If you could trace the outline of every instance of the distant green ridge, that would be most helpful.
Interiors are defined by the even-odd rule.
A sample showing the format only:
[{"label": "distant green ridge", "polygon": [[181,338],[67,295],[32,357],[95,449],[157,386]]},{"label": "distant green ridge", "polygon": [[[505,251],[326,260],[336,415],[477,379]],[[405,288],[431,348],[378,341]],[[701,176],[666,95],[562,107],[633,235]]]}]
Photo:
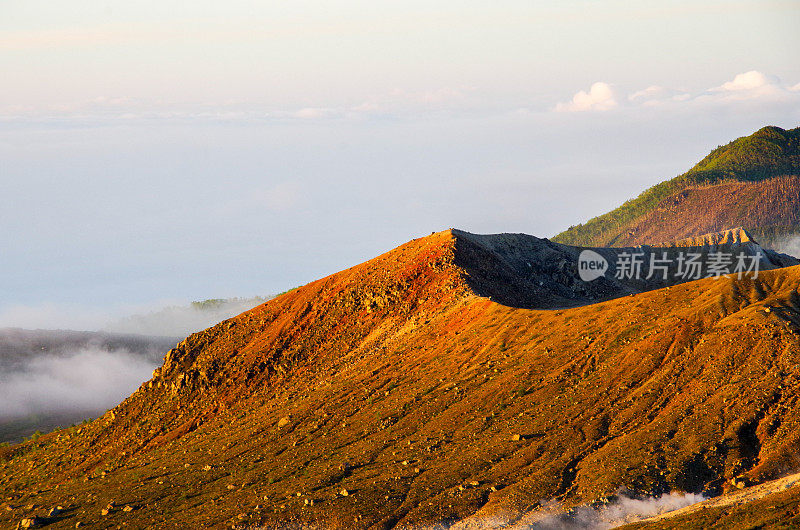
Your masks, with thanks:
[{"label": "distant green ridge", "polygon": [[686,188],[732,181],[758,181],[781,175],[800,174],[800,127],[788,131],[774,126],[767,126],[748,136],[742,137],[715,149],[686,173],[651,187],[635,198],[627,201],[615,210],[589,220],[584,224],[573,226],[551,239],[559,243],[580,246],[613,246],[628,225],[655,209],[662,200]]}]

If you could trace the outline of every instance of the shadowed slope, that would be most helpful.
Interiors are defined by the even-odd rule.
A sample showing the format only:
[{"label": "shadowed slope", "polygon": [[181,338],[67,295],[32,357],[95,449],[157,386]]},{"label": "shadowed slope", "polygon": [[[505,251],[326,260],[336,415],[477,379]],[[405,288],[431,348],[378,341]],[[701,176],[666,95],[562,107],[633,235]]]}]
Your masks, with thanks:
[{"label": "shadowed slope", "polygon": [[[0,512],[0,522],[9,523],[32,511],[26,505],[69,507],[60,525],[88,524],[168,527],[249,525],[389,528],[461,522],[479,526],[516,521],[548,499],[558,498],[568,505],[598,499],[624,488],[647,495],[673,490],[718,492],[735,476],[758,482],[795,468],[800,441],[800,266],[766,272],[757,279],[703,280],[573,309],[545,311],[503,306],[475,294],[469,286],[482,262],[464,258],[460,245],[466,241],[475,253],[506,261],[505,277],[519,266],[514,248],[499,252],[501,244],[449,231],[410,242],[378,258],[300,288],[185,340],[168,354],[163,367],[123,404],[88,426],[57,432],[20,446],[0,468],[0,491],[13,510]],[[136,509],[99,515],[111,499]]]},{"label": "shadowed slope", "polygon": [[[760,271],[800,264],[797,259],[763,248],[742,228],[715,234],[707,234],[699,238],[667,244],[662,247],[594,248],[588,249],[608,262],[609,269],[606,274],[592,281],[581,281],[578,268],[580,256],[585,249],[563,245],[524,234],[503,234],[479,235],[452,229],[455,240],[455,265],[461,268],[468,284],[475,293],[507,306],[544,309],[566,308],[589,304],[669,286],[687,280],[679,277],[676,270],[679,254],[699,253],[706,262],[710,252],[722,252],[732,255],[761,256],[759,263]],[[626,254],[640,255],[641,275],[616,277],[619,258]],[[649,275],[651,257],[663,259],[665,255],[671,264],[670,272],[665,279],[662,273]]]}]

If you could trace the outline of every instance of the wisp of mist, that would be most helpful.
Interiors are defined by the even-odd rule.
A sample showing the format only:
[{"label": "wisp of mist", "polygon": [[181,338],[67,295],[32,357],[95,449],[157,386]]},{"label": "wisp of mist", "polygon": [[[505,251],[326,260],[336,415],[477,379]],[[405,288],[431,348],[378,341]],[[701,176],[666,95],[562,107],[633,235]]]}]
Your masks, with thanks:
[{"label": "wisp of mist", "polygon": [[208,328],[223,320],[230,318],[254,307],[273,297],[258,297],[254,298],[238,298],[214,300],[203,302],[195,302],[187,306],[168,306],[155,311],[127,316],[108,323],[102,327],[105,331],[153,336],[185,337],[192,333]]},{"label": "wisp of mist", "polygon": [[577,530],[581,529],[606,530],[643,520],[689,506],[705,500],[704,496],[700,494],[677,492],[673,492],[656,497],[639,499],[621,495],[613,502],[602,507],[578,506],[565,512],[556,501],[545,507],[547,511],[543,513],[539,512],[530,514],[530,519],[524,518],[520,522],[524,528],[546,530]]},{"label": "wisp of mist", "polygon": [[776,251],[793,256],[800,259],[800,236],[789,236],[777,240],[775,246]]}]

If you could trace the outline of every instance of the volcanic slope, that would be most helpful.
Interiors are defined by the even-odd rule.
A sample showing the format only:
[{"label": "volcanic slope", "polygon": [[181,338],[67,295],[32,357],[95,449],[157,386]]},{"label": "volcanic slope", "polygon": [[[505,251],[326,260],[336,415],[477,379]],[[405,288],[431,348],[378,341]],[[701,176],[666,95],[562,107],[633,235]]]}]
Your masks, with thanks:
[{"label": "volcanic slope", "polygon": [[800,128],[785,130],[778,127],[765,127],[752,134],[719,147],[684,174],[656,185],[614,210],[569,229],[553,238],[558,243],[588,246],[615,246],[658,245],[671,241],[744,226],[765,246],[778,249],[800,236]]},{"label": "volcanic slope", "polygon": [[479,527],[513,522],[553,498],[568,506],[606,498],[621,489],[648,496],[676,490],[714,494],[726,490],[732,478],[757,483],[797,469],[800,440],[800,266],[762,272],[758,278],[707,279],[565,310],[537,310],[498,304],[472,290],[486,261],[476,262],[475,239],[453,230],[418,239],[365,263],[294,290],[183,341],[166,355],[163,366],[122,404],[90,424],[58,431],[3,451],[0,457],[0,524],[11,527],[27,515],[45,516],[52,506],[63,508],[46,521],[54,528],[127,526],[137,528],[236,527],[407,528],[429,525]]}]

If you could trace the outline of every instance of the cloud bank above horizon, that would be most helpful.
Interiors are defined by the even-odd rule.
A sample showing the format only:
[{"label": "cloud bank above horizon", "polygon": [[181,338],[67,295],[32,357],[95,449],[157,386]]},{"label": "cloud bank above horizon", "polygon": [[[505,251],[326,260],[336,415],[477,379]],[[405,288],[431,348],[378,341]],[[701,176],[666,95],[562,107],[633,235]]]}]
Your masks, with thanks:
[{"label": "cloud bank above horizon", "polygon": [[306,0],[291,3],[140,1],[121,4],[82,0],[61,5],[32,0],[5,5],[0,27],[0,69],[6,73],[0,105],[0,159],[3,163],[0,247],[0,324],[26,322],[50,328],[91,326],[130,307],[155,307],[157,300],[201,300],[281,292],[365,260],[413,238],[453,226],[474,232],[524,232],[546,237],[613,208],[657,182],[683,172],[713,148],[770,124],[792,129],[800,124],[799,5],[788,1],[664,2],[512,1],[499,5],[482,2],[326,2]]},{"label": "cloud bank above horizon", "polygon": [[[627,106],[647,106],[670,105],[674,108],[679,105],[688,106],[734,105],[744,101],[784,104],[788,106],[800,104],[800,83],[792,85],[783,82],[776,76],[753,70],[737,74],[731,80],[699,92],[692,93],[673,88],[653,85],[629,94],[622,99]],[[607,111],[619,107],[617,100],[618,96],[612,86],[604,82],[595,82],[588,91],[579,91],[573,96],[572,101],[559,103],[555,106],[554,111],[562,112]]]},{"label": "cloud bank above horizon", "polygon": [[683,89],[654,85],[624,93],[613,84],[602,81],[593,82],[587,90],[578,90],[569,101],[559,102],[552,106],[542,103],[537,106],[520,106],[518,100],[504,106],[480,93],[477,87],[441,87],[415,93],[396,88],[384,94],[373,96],[357,104],[344,107],[323,107],[279,108],[257,105],[208,103],[190,108],[177,109],[158,103],[123,97],[99,97],[79,103],[38,107],[13,105],[0,106],[0,121],[16,123],[58,121],[63,125],[97,125],[195,121],[235,123],[262,122],[280,123],[290,121],[328,120],[415,119],[430,117],[449,118],[476,116],[493,116],[524,112],[529,113],[607,111],[667,105],[699,108],[726,105],[733,111],[742,102],[786,105],[787,109],[800,104],[800,83],[785,83],[776,75],[751,70],[740,73],[716,86],[692,92]]}]

